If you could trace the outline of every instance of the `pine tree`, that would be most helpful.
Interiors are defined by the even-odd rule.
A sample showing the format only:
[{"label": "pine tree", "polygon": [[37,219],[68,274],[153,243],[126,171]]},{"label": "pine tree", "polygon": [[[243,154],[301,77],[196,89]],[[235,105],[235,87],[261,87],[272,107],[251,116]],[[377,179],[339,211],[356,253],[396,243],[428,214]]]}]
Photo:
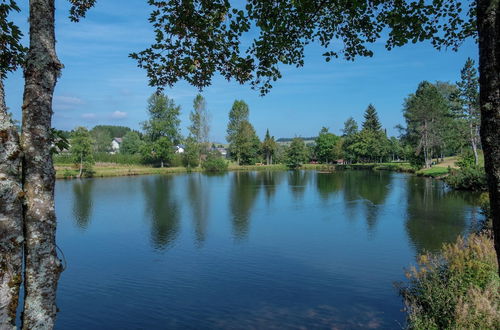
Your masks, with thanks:
[{"label": "pine tree", "polygon": [[475,62],[470,58],[468,58],[461,72],[461,81],[457,82],[457,85],[459,89],[459,98],[461,106],[461,117],[467,122],[469,139],[474,155],[475,163],[477,166],[479,162],[477,149],[480,142],[479,130],[480,124],[479,95],[479,85],[477,71],[475,67]]},{"label": "pine tree", "polygon": [[262,144],[262,154],[265,156],[266,160],[266,164],[269,165],[273,163],[273,157],[276,152],[277,148],[277,144],[274,138],[274,136],[270,136],[269,129],[267,129],[266,134],[264,140]]},{"label": "pine tree", "polygon": [[379,120],[378,115],[375,108],[372,104],[369,104],[364,114],[364,119],[365,119],[362,125],[363,129],[368,130],[374,131],[378,131],[382,129],[382,126]]}]

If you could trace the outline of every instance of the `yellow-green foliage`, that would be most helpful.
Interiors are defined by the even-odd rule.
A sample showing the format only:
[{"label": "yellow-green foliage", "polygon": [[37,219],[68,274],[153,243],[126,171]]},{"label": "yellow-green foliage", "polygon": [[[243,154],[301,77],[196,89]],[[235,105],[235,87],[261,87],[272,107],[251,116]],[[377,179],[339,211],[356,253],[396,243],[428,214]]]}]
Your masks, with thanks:
[{"label": "yellow-green foliage", "polygon": [[408,315],[408,327],[412,329],[496,329],[500,328],[500,281],[498,275],[498,267],[493,242],[487,235],[471,235],[468,239],[458,238],[455,243],[444,245],[440,254],[425,254],[420,256],[417,267],[412,267],[406,274],[409,280],[407,284],[400,286],[400,292],[404,299]]}]

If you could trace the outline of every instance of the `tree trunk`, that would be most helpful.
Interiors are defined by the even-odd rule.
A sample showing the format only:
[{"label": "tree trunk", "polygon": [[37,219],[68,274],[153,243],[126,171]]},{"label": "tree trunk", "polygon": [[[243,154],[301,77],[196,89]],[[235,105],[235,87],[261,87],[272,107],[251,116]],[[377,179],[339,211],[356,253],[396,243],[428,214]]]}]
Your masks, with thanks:
[{"label": "tree trunk", "polygon": [[16,313],[18,304],[19,292],[22,277],[23,223],[21,172],[21,156],[18,132],[8,115],[4,99],[4,90],[3,83],[0,79],[0,329],[15,329]]},{"label": "tree trunk", "polygon": [[24,153],[24,181],[25,203],[24,215],[25,227],[25,297],[23,319],[22,317],[23,329],[53,329],[56,316],[56,295],[57,283],[62,269],[60,261],[57,256],[55,239],[56,223],[54,200],[55,173],[51,153],[51,133],[52,101],[54,88],[62,66],[56,55],[54,25],[54,0],[29,0],[30,46],[24,71],[25,81],[23,108],[22,146]]},{"label": "tree trunk", "polygon": [[81,155],[81,157],[79,167],[79,173],[77,177],[77,178],[81,178],[83,173],[83,155]]},{"label": "tree trunk", "polygon": [[470,126],[471,140],[471,144],[473,151],[475,163],[475,165],[478,165],[479,163],[477,148],[476,139],[476,131],[472,122],[471,121]]},{"label": "tree trunk", "polygon": [[485,168],[488,182],[491,210],[493,221],[494,242],[497,255],[497,260],[500,265],[500,16],[500,4],[498,0],[477,0],[477,17],[479,41],[479,70],[481,122],[481,137],[482,145],[485,157]]}]

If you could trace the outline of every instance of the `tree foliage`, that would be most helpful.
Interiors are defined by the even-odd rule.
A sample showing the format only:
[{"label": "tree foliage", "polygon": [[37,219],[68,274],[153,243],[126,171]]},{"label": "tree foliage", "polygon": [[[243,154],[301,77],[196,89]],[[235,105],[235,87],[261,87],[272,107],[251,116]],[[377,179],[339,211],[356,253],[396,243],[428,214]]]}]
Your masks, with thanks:
[{"label": "tree foliage", "polygon": [[0,79],[4,79],[7,73],[14,71],[21,65],[24,63],[24,58],[27,50],[21,43],[22,33],[18,26],[8,19],[9,14],[12,12],[19,12],[20,10],[16,2],[16,1],[11,0],[9,1],[3,1],[0,4]]},{"label": "tree foliage", "polygon": [[200,93],[195,98],[193,102],[193,109],[190,114],[191,124],[188,129],[190,133],[190,135],[194,140],[197,143],[206,151],[208,149],[209,137],[209,132],[210,128],[209,123],[209,116],[208,112],[206,108],[206,102],[204,98]]},{"label": "tree foliage", "polygon": [[294,169],[298,168],[307,161],[308,157],[307,149],[305,144],[303,140],[297,137],[292,140],[290,145],[287,150],[287,156],[286,163],[289,168]]},{"label": "tree foliage", "polygon": [[180,121],[179,117],[180,111],[180,106],[177,106],[173,100],[161,93],[154,93],[148,100],[148,104],[147,109],[150,119],[143,123],[143,129],[145,133],[146,140],[144,145],[141,149],[141,153],[147,162],[158,162],[163,166],[165,162],[168,163],[172,160],[174,153],[174,146],[180,141],[180,133],[179,129]]},{"label": "tree foliage", "polygon": [[480,125],[479,93],[479,85],[478,76],[474,61],[470,58],[468,58],[461,72],[461,80],[457,84],[459,92],[459,102],[460,106],[458,115],[465,121],[466,125],[468,139],[473,150],[475,162],[477,166],[479,162],[477,150],[480,143],[479,129]]},{"label": "tree foliage", "polygon": [[226,138],[229,143],[229,149],[231,157],[239,164],[250,164],[256,161],[260,142],[253,127],[249,122],[249,106],[242,100],[236,100],[233,105],[229,113],[229,120],[227,128],[227,136]]},{"label": "tree foliage", "polygon": [[260,149],[260,141],[256,134],[255,130],[249,122],[245,120],[240,125],[236,134],[235,138],[229,147],[230,153],[235,156],[237,160],[239,165],[249,165],[254,164],[259,161],[258,156]]},{"label": "tree foliage", "polygon": [[[201,88],[209,85],[214,74],[218,72],[227,79],[233,78],[240,83],[249,82],[263,93],[268,92],[273,81],[281,78],[280,65],[304,66],[305,46],[314,41],[325,49],[323,55],[326,61],[340,56],[350,61],[360,56],[373,56],[370,45],[386,36],[385,47],[391,49],[408,43],[429,40],[436,48],[449,47],[456,49],[466,37],[475,36],[475,2],[443,1],[366,1],[340,3],[336,0],[316,1],[301,1],[287,0],[279,1],[247,0],[245,6],[232,6],[232,2],[225,0],[162,1],[148,0],[154,8],[149,19],[155,31],[155,41],[148,49],[129,55],[138,61],[139,66],[146,69],[151,85],[158,87],[171,86],[181,79]],[[253,38],[249,44],[241,41],[249,35]]]},{"label": "tree foliage", "polygon": [[339,152],[337,147],[340,141],[340,138],[334,134],[329,132],[327,127],[323,127],[320,131],[318,136],[316,139],[316,143],[314,149],[315,155],[318,161],[324,163],[328,163],[334,160],[339,158]]},{"label": "tree foliage", "polygon": [[123,136],[123,140],[120,146],[120,153],[129,154],[138,154],[140,151],[141,147],[143,144],[143,142],[138,132],[134,131],[129,131]]},{"label": "tree foliage", "polygon": [[93,154],[93,142],[91,136],[89,132],[86,128],[82,127],[77,127],[73,133],[70,143],[71,143],[70,152],[72,159],[75,164],[79,166],[79,172],[78,177],[81,177],[83,175],[93,175],[92,167],[94,163]]},{"label": "tree foliage", "polygon": [[432,159],[435,148],[440,146],[442,142],[442,137],[441,130],[445,122],[449,110],[446,105],[446,101],[439,92],[435,85],[425,81],[420,83],[415,94],[410,95],[405,101],[404,110],[404,116],[407,123],[407,136],[408,140],[413,146],[417,155],[422,153],[424,158],[425,166],[429,168],[432,164]]},{"label": "tree foliage", "polygon": [[269,165],[273,163],[273,157],[275,156],[278,146],[273,135],[272,137],[269,132],[269,128],[268,130],[267,128],[265,137],[261,147],[263,156],[264,156],[266,160],[266,164]]}]

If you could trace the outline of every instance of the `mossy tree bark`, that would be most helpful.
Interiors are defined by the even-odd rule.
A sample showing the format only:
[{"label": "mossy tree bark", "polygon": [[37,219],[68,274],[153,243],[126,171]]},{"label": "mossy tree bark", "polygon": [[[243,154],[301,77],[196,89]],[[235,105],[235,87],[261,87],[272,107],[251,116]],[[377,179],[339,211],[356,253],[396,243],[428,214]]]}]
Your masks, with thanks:
[{"label": "mossy tree bark", "polygon": [[0,79],[0,329],[15,329],[16,311],[18,304],[19,290],[22,278],[23,238],[23,221],[21,175],[21,155],[18,132],[7,112],[4,97],[4,88],[3,83]]},{"label": "mossy tree bark", "polygon": [[55,86],[62,66],[57,57],[55,47],[54,14],[55,16],[54,0],[29,0],[30,41],[29,50],[24,70],[25,82],[23,106],[22,140],[22,147],[24,154],[24,177],[23,186],[25,194],[24,219],[25,239],[25,297],[22,323],[23,329],[51,329],[54,325],[56,314],[56,294],[57,284],[61,270],[61,263],[57,256],[55,240],[56,222],[54,203],[54,194],[55,174],[51,153],[51,135],[52,101]]},{"label": "mossy tree bark", "polygon": [[497,259],[500,265],[500,0],[477,0],[477,17],[479,41],[479,69],[481,121],[481,127],[480,131],[482,144],[485,157],[485,167],[488,181],[490,198],[491,212],[493,219],[493,226],[495,247],[497,254]]}]

